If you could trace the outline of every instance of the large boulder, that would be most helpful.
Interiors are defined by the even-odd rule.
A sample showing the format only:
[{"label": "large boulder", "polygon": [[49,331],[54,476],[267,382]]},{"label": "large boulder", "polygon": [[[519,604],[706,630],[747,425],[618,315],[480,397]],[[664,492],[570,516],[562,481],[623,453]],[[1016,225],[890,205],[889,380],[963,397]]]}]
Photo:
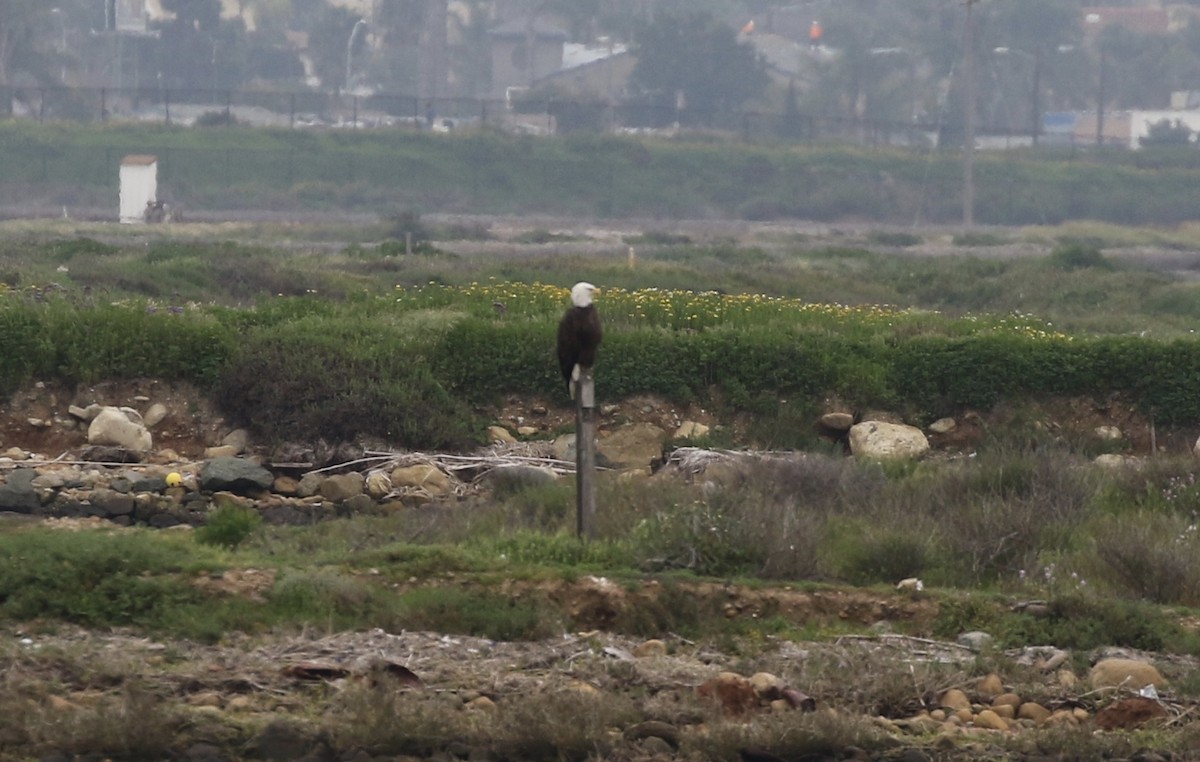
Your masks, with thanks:
[{"label": "large boulder", "polygon": [[1120,687],[1136,691],[1152,684],[1156,689],[1165,687],[1166,682],[1155,666],[1151,663],[1135,659],[1123,658],[1107,658],[1098,662],[1093,666],[1089,675],[1089,680],[1093,689],[1115,688]]},{"label": "large boulder", "polygon": [[199,474],[199,485],[201,490],[209,492],[227,491],[236,494],[249,494],[269,489],[274,481],[274,476],[269,470],[250,460],[233,457],[220,457],[206,462]]},{"label": "large boulder", "polygon": [[31,482],[38,476],[33,469],[19,469],[8,473],[4,483],[0,485],[0,510],[13,511],[21,513],[33,513],[40,505],[40,500],[36,489]]},{"label": "large boulder", "polygon": [[130,408],[105,406],[92,419],[88,428],[88,443],[91,445],[119,447],[136,453],[146,453],[152,449],[152,437],[140,414]]},{"label": "large boulder", "polygon": [[654,459],[662,457],[663,447],[668,438],[668,433],[654,424],[644,422],[622,427],[598,442],[598,452],[610,463],[619,467],[647,467]]},{"label": "large boulder", "polygon": [[907,425],[872,420],[859,423],[851,427],[849,437],[851,452],[857,457],[876,459],[915,459],[925,454],[931,447],[924,433],[918,428]]}]

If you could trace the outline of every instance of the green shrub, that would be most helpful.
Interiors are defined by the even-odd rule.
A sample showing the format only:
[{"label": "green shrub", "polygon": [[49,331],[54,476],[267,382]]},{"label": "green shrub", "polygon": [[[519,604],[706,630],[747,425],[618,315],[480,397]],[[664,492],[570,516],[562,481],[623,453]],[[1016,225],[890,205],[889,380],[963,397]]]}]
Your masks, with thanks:
[{"label": "green shrub", "polygon": [[1072,243],[1059,246],[1047,256],[1047,261],[1051,266],[1068,271],[1088,268],[1095,269],[1114,269],[1115,265],[1109,260],[1104,257],[1099,247],[1080,243]]},{"label": "green shrub", "polygon": [[10,620],[25,621],[37,618],[66,621],[90,627],[129,626],[162,627],[177,608],[199,603],[203,596],[179,576],[181,551],[150,533],[113,534],[93,532],[68,533],[49,530],[16,532],[0,535],[0,613]]},{"label": "green shrub", "polygon": [[1187,653],[1195,651],[1197,643],[1194,635],[1185,631],[1175,618],[1157,608],[1140,601],[1122,601],[1075,593],[1050,599],[1046,616],[1035,617],[1023,614],[1011,617],[996,626],[995,631],[1004,644],[1052,643],[1061,648],[1086,651],[1105,646],[1112,646],[1152,651],[1170,650]]},{"label": "green shrub", "polygon": [[217,507],[209,514],[207,522],[196,531],[194,536],[198,542],[228,549],[236,548],[262,526],[262,518],[257,510],[234,504],[225,504]]},{"label": "green shrub", "polygon": [[831,528],[831,547],[827,552],[830,557],[829,563],[841,578],[856,584],[895,583],[903,579],[920,576],[930,565],[932,535],[918,526],[896,527],[872,525],[861,521],[842,522]]},{"label": "green shrub", "polygon": [[925,240],[919,235],[912,233],[897,231],[874,231],[868,234],[867,238],[871,243],[884,246],[903,247],[909,247],[919,245]]},{"label": "green shrub", "polygon": [[463,401],[455,398],[432,376],[419,349],[393,327],[356,321],[303,320],[264,328],[246,337],[227,369],[218,388],[218,399],[224,409],[239,420],[251,422],[267,440],[278,441],[286,439],[348,441],[367,435],[410,448],[462,448],[477,438],[474,416]]}]

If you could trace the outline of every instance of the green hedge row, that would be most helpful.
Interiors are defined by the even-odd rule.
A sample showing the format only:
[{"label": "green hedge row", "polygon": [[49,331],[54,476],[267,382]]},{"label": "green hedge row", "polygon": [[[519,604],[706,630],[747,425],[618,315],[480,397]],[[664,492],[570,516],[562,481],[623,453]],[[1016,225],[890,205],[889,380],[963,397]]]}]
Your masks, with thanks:
[{"label": "green hedge row", "polygon": [[[539,395],[568,404],[554,356],[553,321],[500,322],[468,317],[416,334],[382,315],[336,315],[317,311],[293,320],[280,320],[280,310],[192,312],[178,314],[115,306],[79,308],[63,303],[0,302],[0,392],[7,395],[32,379],[89,382],[110,378],[155,377],[191,381],[212,392],[228,413],[272,437],[347,439],[364,433],[416,448],[466,446],[481,422],[472,418],[506,393]],[[1128,336],[1069,340],[1006,335],[875,339],[764,329],[685,332],[646,329],[608,332],[598,360],[597,387],[601,399],[615,400],[639,393],[659,394],[677,401],[707,400],[715,388],[729,408],[769,414],[765,400],[782,398],[813,405],[831,393],[850,404],[894,407],[913,417],[930,419],[966,408],[987,409],[1002,401],[1048,395],[1124,395],[1163,424],[1200,424],[1200,341],[1161,342]]]}]

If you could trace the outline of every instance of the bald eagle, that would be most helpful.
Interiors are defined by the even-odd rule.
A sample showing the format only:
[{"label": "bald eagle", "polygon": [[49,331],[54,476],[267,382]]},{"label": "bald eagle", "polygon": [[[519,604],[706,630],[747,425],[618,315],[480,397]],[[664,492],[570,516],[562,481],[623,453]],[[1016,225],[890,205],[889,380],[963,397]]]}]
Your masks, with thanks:
[{"label": "bald eagle", "polygon": [[559,323],[557,334],[557,353],[561,371],[571,397],[575,399],[575,387],[579,377],[581,368],[591,368],[594,363],[597,349],[602,339],[602,329],[599,315],[593,303],[593,296],[598,290],[593,284],[581,282],[574,285],[571,291],[572,306],[567,309]]}]

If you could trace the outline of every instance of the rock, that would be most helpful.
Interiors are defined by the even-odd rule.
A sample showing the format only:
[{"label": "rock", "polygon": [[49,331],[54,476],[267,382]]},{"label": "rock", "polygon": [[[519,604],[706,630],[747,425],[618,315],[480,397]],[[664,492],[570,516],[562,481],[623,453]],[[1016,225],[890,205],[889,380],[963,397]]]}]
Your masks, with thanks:
[{"label": "rock", "polygon": [[1142,465],[1142,461],[1138,457],[1125,455],[1108,453],[1099,455],[1092,461],[1097,466],[1109,469],[1138,468]]},{"label": "rock", "polygon": [[928,440],[920,429],[911,426],[880,421],[864,421],[851,427],[849,437],[851,451],[856,457],[876,459],[912,459],[920,457],[930,449]]},{"label": "rock", "polygon": [[318,492],[320,496],[332,502],[341,502],[357,495],[363,494],[365,479],[361,473],[353,472],[345,474],[338,474],[327,477],[320,485]]},{"label": "rock", "polygon": [[392,490],[392,481],[389,473],[381,470],[372,470],[366,475],[364,487],[365,492],[372,498],[376,500],[384,499]]},{"label": "rock", "polygon": [[494,425],[488,427],[486,436],[489,443],[496,444],[509,444],[518,441],[504,426]]},{"label": "rock", "polygon": [[221,441],[221,445],[234,448],[234,454],[240,454],[245,452],[249,449],[250,441],[250,433],[245,429],[241,428],[237,428],[228,433]]},{"label": "rock", "polygon": [[1016,710],[1021,704],[1021,699],[1016,693],[1000,693],[992,702],[992,708],[995,709],[1004,706],[1010,707],[1013,711],[1014,715]]},{"label": "rock", "polygon": [[574,463],[576,459],[575,433],[561,435],[555,439],[552,446],[555,459]]},{"label": "rock", "polygon": [[1097,712],[1095,719],[1096,726],[1102,730],[1127,730],[1136,728],[1154,720],[1162,719],[1167,716],[1167,711],[1159,701],[1146,697],[1137,696],[1119,700]]},{"label": "rock", "polygon": [[843,434],[847,433],[855,423],[853,414],[846,412],[830,412],[824,414],[818,419],[817,426],[818,430],[832,434],[842,433]]},{"label": "rock", "polygon": [[234,445],[222,444],[222,445],[209,447],[205,448],[203,455],[204,459],[229,458],[236,457],[240,452]]},{"label": "rock", "polygon": [[980,631],[971,631],[973,632],[962,633],[957,637],[956,642],[975,651],[982,651],[987,649],[993,644],[994,639],[990,634]]},{"label": "rock", "polygon": [[276,494],[287,496],[294,496],[298,494],[299,490],[299,482],[293,477],[283,475],[275,477],[271,487],[271,491]]},{"label": "rock", "polygon": [[765,672],[760,672],[751,676],[749,679],[751,685],[760,699],[775,699],[782,689],[782,682],[776,675]]},{"label": "rock", "polygon": [[80,451],[80,460],[96,463],[136,463],[141,461],[142,457],[141,453],[123,447],[107,445],[90,445]]},{"label": "rock", "polygon": [[526,438],[535,436],[539,433],[539,429],[532,426],[520,426],[517,430],[518,435]]},{"label": "rock", "polygon": [[168,414],[168,409],[163,403],[153,403],[147,410],[143,418],[145,426],[152,429],[165,420]]},{"label": "rock", "polygon": [[706,425],[693,421],[684,421],[675,431],[671,438],[681,440],[698,439],[707,436],[711,429]]},{"label": "rock", "polygon": [[28,459],[28,454],[23,449],[16,447],[11,447],[4,452],[4,456],[14,461],[20,462]]},{"label": "rock", "polygon": [[296,497],[305,498],[313,496],[317,494],[321,485],[326,477],[322,474],[308,473],[301,477],[297,485]]},{"label": "rock", "polygon": [[231,457],[222,457],[206,461],[198,476],[200,490],[209,492],[228,491],[237,494],[248,494],[269,489],[273,483],[274,477],[271,472],[254,462],[246,459]]},{"label": "rock", "polygon": [[957,424],[954,418],[950,417],[946,417],[937,420],[928,426],[929,433],[938,434],[946,434],[952,432],[957,428]]},{"label": "rock", "polygon": [[994,697],[999,696],[1004,693],[1004,687],[1003,682],[1000,676],[993,672],[980,679],[976,685],[976,690],[980,693],[990,697]]},{"label": "rock", "polygon": [[1008,722],[994,711],[990,709],[985,709],[975,715],[974,724],[979,727],[995,730],[1008,730],[1009,726]]},{"label": "rock", "polygon": [[427,464],[418,464],[410,466],[394,468],[390,475],[392,483],[395,488],[419,488],[435,496],[448,494],[451,490],[451,482],[449,477],[435,466]]},{"label": "rock", "polygon": [[1020,719],[1030,720],[1037,726],[1043,725],[1051,715],[1051,711],[1042,705],[1035,702],[1026,702],[1021,704],[1016,715]]},{"label": "rock", "polygon": [[1079,682],[1078,676],[1069,668],[1065,668],[1056,672],[1056,679],[1060,687],[1068,691],[1075,689]]},{"label": "rock", "polygon": [[0,510],[14,511],[20,513],[32,513],[40,507],[40,499],[38,493],[31,484],[38,474],[33,470],[26,468],[22,468],[9,473],[4,483],[0,485]]},{"label": "rock", "polygon": [[654,424],[642,422],[620,428],[599,442],[598,451],[613,465],[619,467],[629,467],[648,466],[652,460],[662,457],[663,446],[667,439],[667,433]]},{"label": "rock", "polygon": [[351,496],[340,503],[343,509],[351,515],[366,513],[370,511],[375,507],[376,503],[375,499],[364,493]]},{"label": "rock", "polygon": [[129,408],[103,407],[91,421],[88,428],[87,441],[92,445],[120,447],[134,452],[145,453],[152,449],[152,437],[142,420],[140,414]]},{"label": "rock", "polygon": [[1119,440],[1123,437],[1123,433],[1119,427],[1110,425],[1102,425],[1094,428],[1094,433],[1097,438],[1103,441],[1114,441]]},{"label": "rock", "polygon": [[1100,661],[1093,666],[1089,674],[1089,683],[1093,689],[1121,687],[1136,691],[1147,685],[1153,685],[1157,689],[1165,687],[1166,682],[1155,666],[1141,660],[1122,658],[1108,658]]},{"label": "rock", "polygon": [[134,499],[132,495],[119,493],[112,490],[98,489],[92,491],[89,495],[89,500],[98,510],[102,516],[107,517],[132,514],[134,506]]},{"label": "rock", "polygon": [[667,647],[664,641],[657,639],[651,639],[639,644],[632,649],[633,656],[640,658],[649,658],[665,656],[667,653]]},{"label": "rock", "polygon": [[674,726],[665,722],[653,720],[648,720],[629,726],[624,732],[624,739],[635,741],[650,738],[657,738],[667,742],[672,747],[677,747],[680,741],[680,731]]},{"label": "rock", "polygon": [[961,689],[951,688],[944,692],[939,700],[940,706],[953,711],[964,710],[962,709],[970,710],[971,704],[970,700]]}]

